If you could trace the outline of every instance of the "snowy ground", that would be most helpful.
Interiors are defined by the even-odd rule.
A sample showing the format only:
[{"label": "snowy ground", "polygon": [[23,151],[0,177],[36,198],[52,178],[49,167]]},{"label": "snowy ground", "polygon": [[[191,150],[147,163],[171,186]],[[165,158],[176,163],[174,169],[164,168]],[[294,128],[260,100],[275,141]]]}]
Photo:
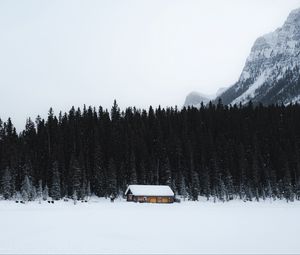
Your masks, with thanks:
[{"label": "snowy ground", "polygon": [[87,203],[79,203],[75,205],[70,202],[58,202],[53,204],[33,202],[26,204],[16,204],[12,202],[0,201],[0,253],[31,253],[107,253],[178,253],[182,254],[199,253],[258,253],[263,254],[270,253],[275,254],[300,253],[300,241],[299,237],[300,229],[300,202],[288,203],[283,201],[273,202],[246,202],[235,201],[228,203],[196,202],[183,202],[179,204],[138,204],[121,201],[111,203],[107,200],[94,200]]}]

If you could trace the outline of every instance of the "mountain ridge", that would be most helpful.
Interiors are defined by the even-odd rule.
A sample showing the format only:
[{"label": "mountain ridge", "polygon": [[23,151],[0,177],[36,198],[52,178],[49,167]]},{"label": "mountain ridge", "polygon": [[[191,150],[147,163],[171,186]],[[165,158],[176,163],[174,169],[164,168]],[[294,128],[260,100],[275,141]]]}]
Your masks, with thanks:
[{"label": "mountain ridge", "polygon": [[273,32],[264,35],[256,39],[238,81],[219,96],[224,104],[247,104],[249,101],[266,104],[281,103],[286,104],[300,102],[300,74],[299,70],[300,62],[300,8],[292,10],[282,27],[278,28]]},{"label": "mountain ridge", "polygon": [[209,103],[211,101],[213,101],[227,89],[226,87],[220,87],[215,94],[213,94],[209,95],[194,91],[190,92],[186,97],[184,104],[184,107],[192,106],[196,107],[200,107],[202,102],[205,105]]}]

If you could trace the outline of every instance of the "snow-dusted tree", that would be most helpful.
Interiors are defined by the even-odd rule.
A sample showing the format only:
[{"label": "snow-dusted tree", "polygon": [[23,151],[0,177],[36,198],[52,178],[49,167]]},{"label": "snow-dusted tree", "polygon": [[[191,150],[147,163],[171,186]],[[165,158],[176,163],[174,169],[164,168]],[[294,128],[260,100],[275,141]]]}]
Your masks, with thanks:
[{"label": "snow-dusted tree", "polygon": [[75,206],[76,204],[78,199],[76,190],[74,190],[73,193],[72,197],[74,204]]},{"label": "snow-dusted tree", "polygon": [[214,188],[213,186],[211,193],[212,191],[213,202],[216,203],[217,201],[217,193],[215,185]]},{"label": "snow-dusted tree", "polygon": [[30,200],[33,201],[37,198],[37,191],[35,186],[33,185],[32,184],[31,197],[30,195]]},{"label": "snow-dusted tree", "polygon": [[209,172],[207,168],[204,168],[200,179],[201,181],[202,194],[206,197],[207,201],[209,200],[211,193],[210,183],[210,179]]},{"label": "snow-dusted tree", "polygon": [[18,201],[22,199],[22,194],[21,196],[20,192],[15,191],[14,195],[13,196],[15,201]]},{"label": "snow-dusted tree", "polygon": [[226,188],[226,201],[232,200],[234,198],[234,194],[235,192],[234,187],[233,178],[230,172],[227,169],[226,173],[226,177],[225,175],[224,181]]},{"label": "snow-dusted tree", "polygon": [[46,184],[43,191],[43,200],[46,201],[48,199],[49,195],[49,190],[47,184]]},{"label": "snow-dusted tree", "polygon": [[193,171],[192,172],[191,179],[192,177],[190,191],[189,195],[190,199],[194,201],[198,201],[199,189],[200,188],[199,183],[199,178],[197,172]]},{"label": "snow-dusted tree", "polygon": [[73,193],[73,195],[75,190],[76,192],[76,196],[80,195],[81,190],[82,188],[81,184],[81,180],[82,170],[79,164],[78,160],[73,157],[71,159],[70,165],[72,176]]},{"label": "snow-dusted tree", "polygon": [[21,193],[22,197],[25,202],[31,200],[32,200],[32,188],[33,190],[32,184],[28,176],[26,174],[22,183],[21,189]]},{"label": "snow-dusted tree", "polygon": [[90,182],[88,182],[86,194],[88,198],[88,200],[91,196],[91,187]]},{"label": "snow-dusted tree", "polygon": [[58,165],[57,161],[55,161],[52,166],[52,179],[51,192],[51,196],[54,200],[58,200],[61,199],[60,179],[58,167]]},{"label": "snow-dusted tree", "polygon": [[40,204],[41,204],[43,197],[42,181],[43,180],[39,180],[39,185],[37,191],[37,197]]},{"label": "snow-dusted tree", "polygon": [[262,195],[261,195],[263,200],[265,201],[266,199],[266,189],[264,186],[262,190]]},{"label": "snow-dusted tree", "polygon": [[223,175],[219,174],[218,183],[218,198],[223,202],[225,202],[226,198],[227,190],[225,186],[224,182],[222,178],[222,176]]},{"label": "snow-dusted tree", "polygon": [[300,179],[299,177],[297,181],[296,179],[295,190],[295,198],[296,200],[300,200]]},{"label": "snow-dusted tree", "polygon": [[267,196],[271,201],[273,197],[273,192],[271,182],[270,180],[267,180],[266,194],[266,198]]},{"label": "snow-dusted tree", "polygon": [[1,181],[2,193],[5,200],[6,198],[6,200],[11,198],[11,175],[10,170],[7,166],[2,177]]},{"label": "snow-dusted tree", "polygon": [[284,169],[285,171],[285,175],[283,179],[283,195],[287,202],[291,201],[292,203],[294,200],[294,195],[292,183],[291,178],[290,171],[287,164],[286,165]]},{"label": "snow-dusted tree", "polygon": [[78,197],[82,200],[86,200],[85,199],[87,195],[87,188],[86,181],[84,181],[81,187],[80,193],[80,197]]},{"label": "snow-dusted tree", "polygon": [[181,179],[179,185],[180,185],[179,188],[179,192],[183,199],[185,200],[188,196],[188,194],[185,180],[183,176],[184,175],[181,175]]},{"label": "snow-dusted tree", "polygon": [[239,198],[242,200],[246,201],[247,197],[247,186],[248,186],[246,174],[247,164],[247,162],[243,145],[241,144],[240,143],[239,150],[239,162],[238,160],[239,166]]},{"label": "snow-dusted tree", "polygon": [[247,188],[246,193],[246,197],[248,201],[252,201],[254,196],[253,193],[252,189],[250,185],[248,185]]}]

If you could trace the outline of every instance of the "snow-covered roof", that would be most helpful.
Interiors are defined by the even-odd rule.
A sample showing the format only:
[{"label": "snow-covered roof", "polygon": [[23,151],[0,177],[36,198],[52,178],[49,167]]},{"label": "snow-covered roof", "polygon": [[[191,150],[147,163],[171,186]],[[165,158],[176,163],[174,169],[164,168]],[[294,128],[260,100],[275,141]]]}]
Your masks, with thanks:
[{"label": "snow-covered roof", "polygon": [[138,196],[174,196],[174,193],[169,186],[165,185],[129,185],[125,193],[126,196],[129,190],[130,190],[133,195]]}]

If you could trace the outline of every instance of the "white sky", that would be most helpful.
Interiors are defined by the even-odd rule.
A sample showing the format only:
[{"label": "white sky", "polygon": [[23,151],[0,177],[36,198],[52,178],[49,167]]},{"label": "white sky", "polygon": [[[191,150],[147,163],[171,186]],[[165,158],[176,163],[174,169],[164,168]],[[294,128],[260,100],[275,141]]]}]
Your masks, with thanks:
[{"label": "white sky", "polygon": [[110,107],[115,98],[121,107],[132,106],[146,108],[150,105],[175,106],[182,106],[186,95],[192,91],[213,94],[220,87],[232,85],[238,78],[255,39],[259,36],[272,31],[281,26],[291,10],[300,7],[300,0],[180,0],[138,0],[134,1],[124,0],[42,0],[0,0],[0,117],[5,121],[10,115],[19,130],[23,128],[26,118],[30,116],[35,118],[37,114],[45,117],[51,105],[56,113],[69,110],[72,105],[78,106],[87,105]]}]

